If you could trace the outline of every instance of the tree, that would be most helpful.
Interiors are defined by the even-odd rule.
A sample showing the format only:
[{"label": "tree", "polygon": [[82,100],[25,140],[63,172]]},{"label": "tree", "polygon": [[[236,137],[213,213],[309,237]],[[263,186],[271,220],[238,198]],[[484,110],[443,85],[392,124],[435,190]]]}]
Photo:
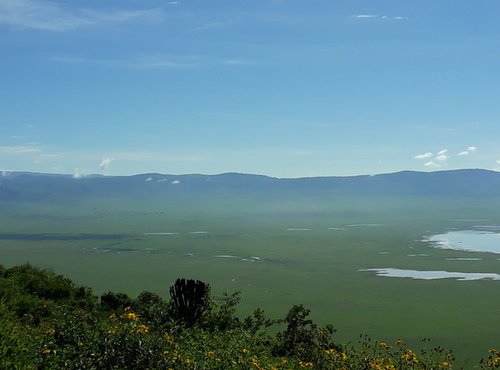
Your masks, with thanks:
[{"label": "tree", "polygon": [[170,287],[170,295],[172,299],[172,314],[175,318],[184,322],[189,326],[196,324],[203,315],[209,304],[209,295],[210,289],[209,285],[199,280],[185,279],[177,279],[174,285]]}]

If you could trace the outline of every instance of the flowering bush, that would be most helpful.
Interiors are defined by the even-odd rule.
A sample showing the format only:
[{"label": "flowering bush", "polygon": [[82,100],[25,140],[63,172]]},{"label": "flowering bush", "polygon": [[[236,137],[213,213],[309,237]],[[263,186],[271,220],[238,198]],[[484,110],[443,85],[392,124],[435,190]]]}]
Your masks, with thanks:
[{"label": "flowering bush", "polygon": [[[318,327],[309,317],[309,310],[301,306],[294,306],[283,320],[269,320],[262,310],[256,310],[253,315],[241,320],[233,312],[239,300],[239,294],[226,294],[222,300],[214,300],[208,296],[202,315],[196,317],[195,322],[171,315],[170,303],[152,293],[144,292],[135,300],[122,294],[108,293],[101,303],[85,289],[76,287],[68,280],[49,272],[28,266],[6,269],[0,267],[0,368],[11,369],[201,369],[295,369],[304,368],[327,369],[363,369],[384,370],[407,369],[449,369],[454,367],[454,357],[452,352],[439,347],[414,351],[401,340],[392,343],[374,340],[362,336],[357,344],[341,344],[334,341],[332,326]],[[491,348],[488,355],[478,366],[483,369],[500,368],[500,352]],[[37,310],[19,310],[20,302],[36,303]],[[273,336],[266,328],[277,324],[282,330]],[[53,287],[43,287],[38,279]]]}]

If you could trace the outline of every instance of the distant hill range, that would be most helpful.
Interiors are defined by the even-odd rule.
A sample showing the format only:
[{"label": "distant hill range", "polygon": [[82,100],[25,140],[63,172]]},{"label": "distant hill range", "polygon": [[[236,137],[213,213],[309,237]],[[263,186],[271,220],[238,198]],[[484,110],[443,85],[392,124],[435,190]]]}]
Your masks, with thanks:
[{"label": "distant hill range", "polygon": [[405,171],[387,174],[344,177],[318,177],[285,179],[256,175],[233,173],[214,175],[165,175],[154,173],[129,176],[108,176],[94,175],[76,178],[70,175],[65,175],[19,172],[3,172],[0,177],[0,201],[41,201],[62,200],[70,198],[99,197],[130,197],[134,198],[200,196],[222,196],[226,197],[241,196],[348,196],[389,196],[393,195],[404,196],[438,196],[493,197],[500,196],[500,172],[477,169],[428,172]]}]

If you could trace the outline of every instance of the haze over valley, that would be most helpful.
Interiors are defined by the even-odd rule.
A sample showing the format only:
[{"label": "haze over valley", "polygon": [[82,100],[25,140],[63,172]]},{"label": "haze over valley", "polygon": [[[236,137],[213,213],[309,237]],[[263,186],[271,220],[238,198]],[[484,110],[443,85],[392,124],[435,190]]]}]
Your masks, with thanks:
[{"label": "haze over valley", "polygon": [[[340,340],[353,340],[360,333],[391,339],[403,334],[413,344],[425,336],[431,336],[442,344],[463,352],[467,361],[477,358],[485,345],[494,346],[499,333],[491,323],[497,315],[494,291],[500,277],[500,249],[491,242],[491,238],[499,238],[500,173],[481,170],[462,170],[427,173],[405,172],[373,176],[282,179],[245,174],[197,175],[173,175],[147,174],[131,176],[92,176],[76,178],[70,175],[23,173],[3,173],[0,186],[0,258],[7,266],[29,262],[62,273],[100,293],[112,290],[135,295],[146,289],[165,295],[166,284],[182,275],[211,282],[214,291],[241,290],[244,299],[239,314],[245,314],[258,306],[277,317],[298,300],[312,309],[316,320],[335,323]],[[468,247],[461,248],[460,231],[470,238],[462,240]],[[490,240],[473,239],[473,235],[488,236]]]}]

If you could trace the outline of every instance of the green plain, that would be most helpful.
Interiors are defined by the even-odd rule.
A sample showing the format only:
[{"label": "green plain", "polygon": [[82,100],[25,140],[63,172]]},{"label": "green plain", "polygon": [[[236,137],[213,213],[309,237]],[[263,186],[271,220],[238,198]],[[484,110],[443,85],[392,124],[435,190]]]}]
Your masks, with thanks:
[{"label": "green plain", "polygon": [[[421,240],[426,236],[454,229],[469,229],[479,224],[498,225],[500,221],[500,199],[437,197],[318,197],[228,198],[218,196],[211,198],[148,199],[100,198],[96,197],[61,203],[0,202],[0,263],[8,267],[27,262],[64,274],[79,284],[91,287],[95,292],[122,291],[134,296],[146,289],[167,297],[167,288],[179,277],[197,278],[210,283],[214,292],[242,290],[241,314],[246,315],[258,307],[263,308],[270,317],[282,317],[293,304],[303,304],[312,309],[313,318],[321,323],[332,323],[337,329],[338,341],[356,341],[360,333],[389,342],[401,337],[416,348],[422,338],[431,337],[432,343],[452,348],[467,369],[488,353],[489,347],[499,347],[500,281],[459,281],[447,279],[429,281],[380,277],[359,270],[370,268],[398,268],[468,272],[500,273],[500,262],[496,254],[463,252],[432,248]],[[480,257],[481,261],[445,261],[454,257]],[[170,235],[145,235],[160,232],[178,234]]]}]

